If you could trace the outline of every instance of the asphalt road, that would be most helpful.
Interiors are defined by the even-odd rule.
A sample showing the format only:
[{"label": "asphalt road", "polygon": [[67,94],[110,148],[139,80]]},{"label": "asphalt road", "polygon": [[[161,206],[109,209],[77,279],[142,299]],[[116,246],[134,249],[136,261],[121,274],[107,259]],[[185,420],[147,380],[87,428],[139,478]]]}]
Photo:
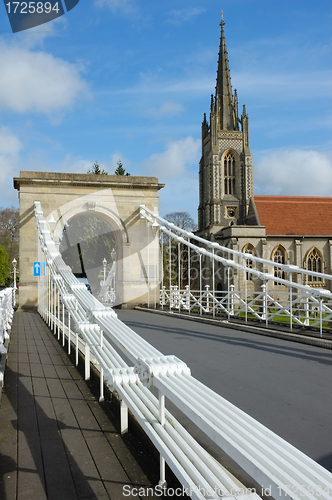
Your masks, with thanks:
[{"label": "asphalt road", "polygon": [[[269,428],[332,472],[332,351],[326,349],[226,328],[157,314],[132,310],[117,310],[118,317],[145,339],[164,354],[173,354],[185,362],[191,369],[193,376]],[[190,421],[185,421],[185,425],[191,432]]]}]

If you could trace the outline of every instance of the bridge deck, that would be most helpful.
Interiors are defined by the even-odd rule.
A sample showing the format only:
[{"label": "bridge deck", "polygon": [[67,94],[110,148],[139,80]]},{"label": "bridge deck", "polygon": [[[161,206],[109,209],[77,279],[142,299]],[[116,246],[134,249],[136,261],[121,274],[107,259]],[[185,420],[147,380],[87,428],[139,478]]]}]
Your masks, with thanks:
[{"label": "bridge deck", "polygon": [[37,313],[17,312],[14,317],[5,377],[5,384],[1,400],[0,429],[0,500],[62,500],[69,500],[123,498],[123,485],[150,487],[152,477],[155,485],[158,480],[158,465],[145,454],[133,437],[119,435],[116,421],[104,410],[51,332]]}]

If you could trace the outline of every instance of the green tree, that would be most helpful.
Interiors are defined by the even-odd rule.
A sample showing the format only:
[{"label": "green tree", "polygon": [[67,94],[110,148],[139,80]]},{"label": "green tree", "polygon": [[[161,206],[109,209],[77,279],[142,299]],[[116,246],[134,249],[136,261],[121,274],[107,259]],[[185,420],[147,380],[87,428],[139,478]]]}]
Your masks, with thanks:
[{"label": "green tree", "polygon": [[118,166],[116,170],[115,171],[115,175],[127,176],[131,175],[129,173],[125,173],[125,168],[124,170],[123,165],[120,159],[117,163]]},{"label": "green tree", "polygon": [[0,247],[0,285],[4,285],[8,286],[10,283],[10,268],[8,260],[8,256],[6,250],[2,247]]},{"label": "green tree", "polygon": [[19,210],[13,206],[5,208],[0,208],[0,246],[5,249],[8,257],[8,261],[10,264],[15,257],[18,262],[19,258]]},{"label": "green tree", "polygon": [[88,170],[87,174],[104,175],[108,175],[108,172],[100,168],[100,167],[97,161],[95,161],[91,170]]}]

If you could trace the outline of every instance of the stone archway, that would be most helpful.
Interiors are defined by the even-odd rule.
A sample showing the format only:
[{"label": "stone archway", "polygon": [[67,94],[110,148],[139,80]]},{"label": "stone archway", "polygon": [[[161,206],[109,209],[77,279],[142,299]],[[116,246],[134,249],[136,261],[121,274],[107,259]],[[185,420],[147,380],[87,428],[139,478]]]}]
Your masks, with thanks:
[{"label": "stone archway", "polygon": [[158,239],[147,226],[145,221],[140,219],[139,212],[140,205],[145,205],[158,214],[159,200],[158,192],[164,185],[158,183],[158,179],[154,177],[108,176],[88,174],[70,174],[35,172],[21,172],[19,177],[14,179],[14,187],[19,190],[20,206],[20,308],[36,307],[38,278],[33,276],[33,263],[38,260],[36,226],[34,216],[34,202],[39,200],[46,220],[55,219],[55,224],[49,224],[49,228],[53,234],[55,244],[59,246],[59,240],[63,225],[76,215],[85,212],[92,213],[104,219],[116,234],[117,265],[120,295],[118,302],[128,306],[140,303],[147,303],[152,282],[147,283],[147,275],[155,276],[153,287],[158,286],[157,281],[159,274],[157,252]]}]

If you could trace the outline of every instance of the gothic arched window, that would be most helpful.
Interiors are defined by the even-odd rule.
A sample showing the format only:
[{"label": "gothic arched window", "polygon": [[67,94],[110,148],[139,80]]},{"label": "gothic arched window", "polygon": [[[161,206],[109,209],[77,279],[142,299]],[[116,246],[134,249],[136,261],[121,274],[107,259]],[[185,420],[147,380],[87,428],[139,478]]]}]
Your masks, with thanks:
[{"label": "gothic arched window", "polygon": [[235,159],[234,155],[230,152],[229,152],[225,155],[224,160],[224,187],[225,195],[228,194],[234,194],[235,192]]},{"label": "gothic arched window", "polygon": [[[321,273],[323,272],[323,260],[321,254],[317,248],[312,248],[308,253],[305,259],[304,267],[309,271]],[[306,275],[306,283],[313,286],[320,286],[324,285],[325,280],[321,277]]]},{"label": "gothic arched window", "polygon": [[[285,264],[286,260],[286,253],[284,248],[280,245],[273,251],[272,258],[272,260],[276,263],[281,264]],[[275,277],[283,279],[287,279],[285,273],[280,267],[274,266],[274,272],[273,272]],[[278,285],[281,283],[275,282],[274,285]]]},{"label": "gothic arched window", "polygon": [[[247,244],[243,249],[243,253],[254,255],[254,249],[253,245],[249,244]],[[253,261],[250,259],[246,259],[246,267],[250,269],[254,268],[253,267]],[[253,280],[253,276],[251,272],[250,271],[246,271],[246,280]]]}]

